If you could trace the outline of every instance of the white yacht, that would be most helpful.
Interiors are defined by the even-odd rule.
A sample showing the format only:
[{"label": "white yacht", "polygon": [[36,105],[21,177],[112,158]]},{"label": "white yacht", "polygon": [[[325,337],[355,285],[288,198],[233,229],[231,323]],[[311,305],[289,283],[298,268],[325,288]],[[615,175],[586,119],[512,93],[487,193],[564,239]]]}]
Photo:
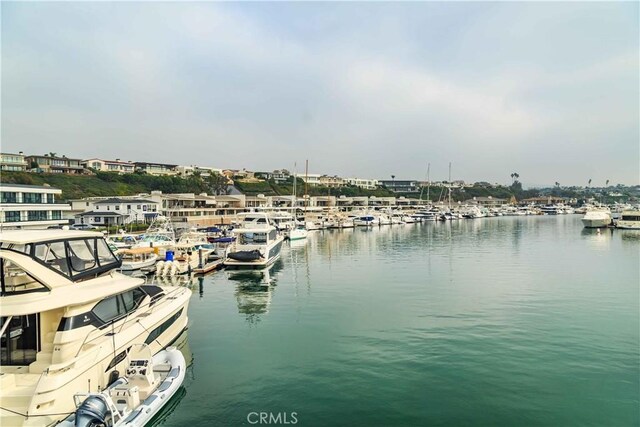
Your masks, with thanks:
[{"label": "white yacht", "polygon": [[161,215],[158,215],[151,224],[140,241],[131,247],[159,247],[164,249],[175,245],[176,241],[175,231],[171,222],[168,218]]},{"label": "white yacht", "polygon": [[64,230],[20,231],[0,232],[0,309],[1,315],[0,426],[39,426],[53,424],[75,410],[73,395],[79,391],[94,392],[106,389],[124,370],[128,351],[134,344],[147,344],[153,355],[169,345],[187,328],[187,310],[191,292],[188,288],[166,288],[145,284],[144,280],[127,276],[117,272],[120,262],[109,248],[101,233]]},{"label": "white yacht", "polygon": [[594,208],[588,210],[582,219],[583,224],[585,228],[599,228],[606,227],[611,224],[612,220],[611,212],[607,209],[598,209]]},{"label": "white yacht", "polygon": [[157,254],[155,253],[156,249],[148,247],[146,248],[123,249],[118,251],[117,254],[120,258],[122,262],[121,269],[123,271],[134,271],[153,267],[159,259]]},{"label": "white yacht", "polygon": [[279,234],[276,228],[271,222],[267,214],[263,213],[246,213],[237,215],[241,222],[241,227],[234,229],[233,234],[237,239],[228,246],[224,263],[227,267],[256,268],[264,267],[271,264],[280,257],[281,248],[284,237]]},{"label": "white yacht", "polygon": [[616,223],[616,227],[622,229],[640,229],[640,210],[636,209],[634,210],[626,210],[622,212],[621,216]]}]

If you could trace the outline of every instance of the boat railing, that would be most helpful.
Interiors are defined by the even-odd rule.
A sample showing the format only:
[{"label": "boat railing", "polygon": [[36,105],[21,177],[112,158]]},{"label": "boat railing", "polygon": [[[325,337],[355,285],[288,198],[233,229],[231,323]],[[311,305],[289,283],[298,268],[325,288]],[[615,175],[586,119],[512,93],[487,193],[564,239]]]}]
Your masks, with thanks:
[{"label": "boat railing", "polygon": [[[134,313],[139,313],[139,310],[146,307],[150,313],[154,312],[158,307],[161,307],[169,302],[172,298],[173,294],[177,294],[183,287],[176,287],[164,295],[164,296],[160,301],[151,299],[148,303],[140,306],[135,310],[130,311],[127,315],[123,317],[110,322],[110,328],[108,331],[106,326],[100,329],[93,329],[87,333],[82,343],[79,347],[74,358],[77,358],[85,346],[105,336],[110,333],[115,333],[115,323],[123,321],[118,327],[117,333],[120,333],[126,325],[138,320],[137,318],[129,318]],[[88,338],[94,336],[90,339]]]}]

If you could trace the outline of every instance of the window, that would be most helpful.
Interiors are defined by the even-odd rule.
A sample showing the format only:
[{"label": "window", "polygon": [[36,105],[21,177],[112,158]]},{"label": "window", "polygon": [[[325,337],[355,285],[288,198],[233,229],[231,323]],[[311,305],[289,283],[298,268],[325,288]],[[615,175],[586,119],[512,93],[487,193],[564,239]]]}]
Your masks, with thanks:
[{"label": "window", "polygon": [[102,221],[101,217],[94,217],[94,222],[98,223],[102,222]]},{"label": "window", "polygon": [[120,206],[118,205],[116,205],[115,208],[115,210],[120,210]]},{"label": "window", "polygon": [[73,271],[78,272],[83,272],[96,266],[96,262],[93,250],[95,241],[93,240],[73,240],[68,242],[69,252],[69,258]]},{"label": "window", "polygon": [[146,344],[150,344],[154,341],[164,332],[179,318],[181,314],[183,309],[181,309],[152,331],[149,335],[145,341]]},{"label": "window", "polygon": [[94,307],[92,311],[102,322],[107,323],[120,317],[121,315],[126,313],[122,304],[121,300],[117,294],[101,301]]},{"label": "window", "polygon": [[141,288],[136,288],[121,294],[109,297],[101,301],[93,308],[92,313],[101,321],[105,324],[115,321],[133,311],[137,308],[147,295]]},{"label": "window", "polygon": [[23,193],[23,202],[26,203],[42,203],[42,194],[38,193]]},{"label": "window", "polygon": [[52,213],[51,218],[54,220],[60,220],[62,216],[60,210],[55,210],[50,212]]},{"label": "window", "polygon": [[137,205],[137,209],[140,210],[141,209],[141,205]]},{"label": "window", "polygon": [[66,249],[64,243],[65,242],[52,242],[54,243],[40,244],[35,246],[35,257],[45,263],[48,267],[61,272],[67,276],[69,273],[69,267],[67,261]]},{"label": "window", "polygon": [[112,253],[104,239],[98,239],[96,242],[97,255],[100,266],[105,266],[114,264],[119,262],[113,253]]},{"label": "window", "polygon": [[46,195],[47,201],[47,203],[51,203],[51,204],[55,202],[55,198],[53,194],[48,194]]},{"label": "window", "polygon": [[18,211],[5,211],[5,222],[19,222],[21,218],[20,216],[20,212]]},{"label": "window", "polygon": [[47,211],[27,211],[28,221],[40,221],[47,220]]},{"label": "window", "polygon": [[127,205],[127,210],[131,210],[131,205]]},{"label": "window", "polygon": [[17,203],[17,193],[15,192],[2,192],[1,195],[1,203]]}]

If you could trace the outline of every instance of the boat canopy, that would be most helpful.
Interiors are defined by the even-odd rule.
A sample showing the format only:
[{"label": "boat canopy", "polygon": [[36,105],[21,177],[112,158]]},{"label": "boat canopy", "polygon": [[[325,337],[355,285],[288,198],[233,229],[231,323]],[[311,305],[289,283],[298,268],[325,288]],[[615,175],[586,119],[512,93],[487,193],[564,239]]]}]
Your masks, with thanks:
[{"label": "boat canopy", "polygon": [[39,240],[36,233],[23,238],[4,234],[0,237],[0,252],[13,252],[27,256],[41,265],[71,281],[75,281],[93,277],[116,268],[120,267],[121,261],[114,255],[101,233],[74,232],[58,231],[40,234]]}]

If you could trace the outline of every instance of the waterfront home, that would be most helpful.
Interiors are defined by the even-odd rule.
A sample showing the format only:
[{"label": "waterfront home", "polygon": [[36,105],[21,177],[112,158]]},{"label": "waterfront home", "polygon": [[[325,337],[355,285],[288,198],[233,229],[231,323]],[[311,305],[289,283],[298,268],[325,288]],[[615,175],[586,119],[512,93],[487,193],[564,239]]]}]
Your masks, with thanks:
[{"label": "waterfront home", "polygon": [[71,210],[70,204],[60,203],[55,199],[61,194],[61,190],[47,186],[38,186],[0,183],[0,227],[17,229],[42,228],[67,224],[68,220],[63,218],[63,213]]},{"label": "waterfront home", "polygon": [[65,156],[56,156],[54,152],[50,154],[40,155],[31,155],[26,157],[25,160],[28,168],[31,172],[48,173],[84,174],[88,171],[81,165],[82,159],[76,159],[68,158]]},{"label": "waterfront home", "polygon": [[22,151],[17,154],[7,153],[0,153],[0,171],[14,171],[22,172],[26,171],[27,167],[27,163],[24,155]]},{"label": "waterfront home", "polygon": [[162,176],[167,175],[169,176],[178,174],[177,165],[169,164],[156,163],[144,162],[134,162],[135,167],[135,171],[147,173],[147,174],[157,176]]},{"label": "waterfront home", "polygon": [[84,160],[81,163],[82,166],[93,169],[97,171],[106,172],[116,172],[122,174],[129,173],[133,173],[135,170],[135,164],[130,161],[121,161],[120,159],[112,160],[106,160],[95,158]]},{"label": "waterfront home", "polygon": [[132,223],[150,223],[158,213],[159,207],[159,202],[141,198],[109,198],[91,202],[92,208],[75,215],[76,222],[91,224],[96,226],[125,225]]},{"label": "waterfront home", "polygon": [[345,181],[350,185],[358,187],[364,189],[372,190],[376,189],[379,185],[378,180],[372,179],[350,178],[346,178]]},{"label": "waterfront home", "polygon": [[394,180],[378,180],[379,184],[384,186],[388,189],[394,192],[404,192],[402,193],[417,192],[421,190],[416,180]]}]

